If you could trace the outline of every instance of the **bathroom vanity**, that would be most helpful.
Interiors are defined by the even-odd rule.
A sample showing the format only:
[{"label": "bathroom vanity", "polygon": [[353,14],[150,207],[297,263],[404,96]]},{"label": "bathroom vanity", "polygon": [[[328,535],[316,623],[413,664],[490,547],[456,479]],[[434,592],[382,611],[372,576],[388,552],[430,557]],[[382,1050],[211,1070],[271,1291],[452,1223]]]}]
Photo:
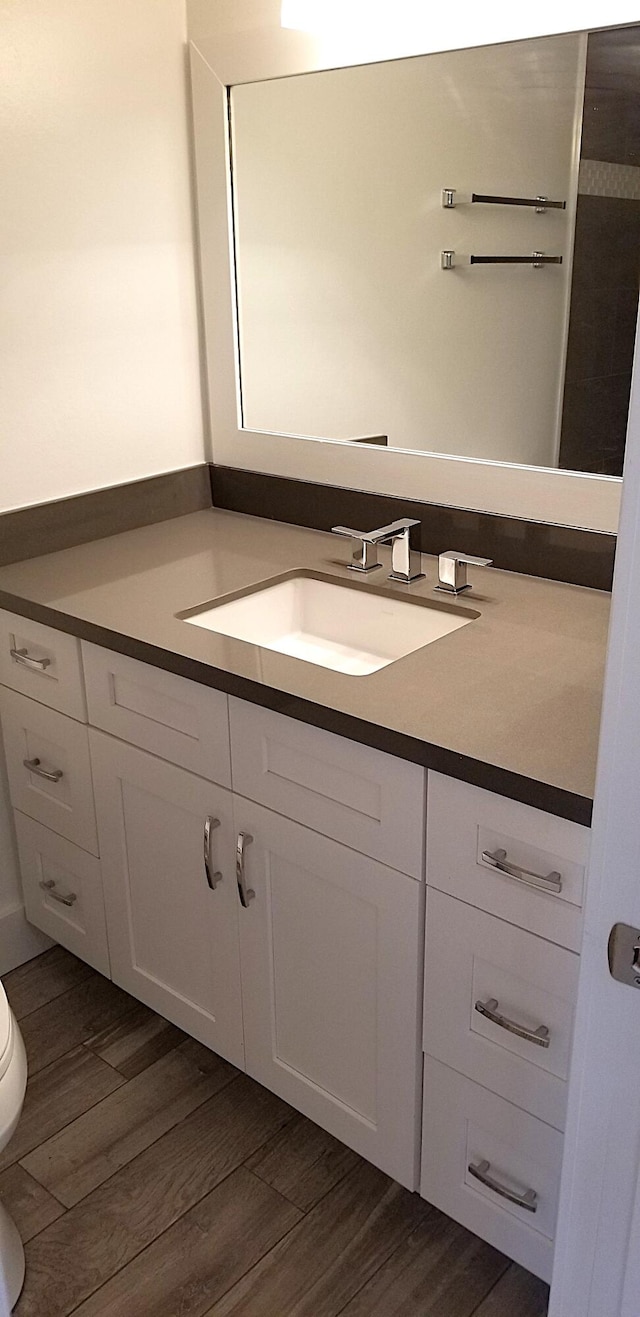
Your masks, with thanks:
[{"label": "bathroom vanity", "polygon": [[[179,616],[287,574],[287,567],[350,587],[334,538],[212,510],[0,569],[0,706],[27,913],[36,926],[276,1093],[379,1167],[546,1280],[550,1277],[576,985],[608,600],[604,594],[506,573],[472,573],[473,592],[444,608],[470,622],[366,676],[351,676],[192,625]],[[428,580],[410,588],[359,581],[354,588],[383,608],[395,598],[438,611],[433,561],[425,559]]]}]

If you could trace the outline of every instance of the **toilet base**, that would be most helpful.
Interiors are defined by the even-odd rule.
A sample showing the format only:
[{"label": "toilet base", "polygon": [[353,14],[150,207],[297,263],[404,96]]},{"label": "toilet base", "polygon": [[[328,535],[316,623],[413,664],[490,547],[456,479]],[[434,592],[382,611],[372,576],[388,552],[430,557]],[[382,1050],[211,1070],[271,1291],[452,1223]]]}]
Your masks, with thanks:
[{"label": "toilet base", "polygon": [[25,1271],[25,1255],[23,1245],[16,1226],[6,1209],[0,1203],[0,1315],[8,1317],[17,1302],[23,1286]]}]

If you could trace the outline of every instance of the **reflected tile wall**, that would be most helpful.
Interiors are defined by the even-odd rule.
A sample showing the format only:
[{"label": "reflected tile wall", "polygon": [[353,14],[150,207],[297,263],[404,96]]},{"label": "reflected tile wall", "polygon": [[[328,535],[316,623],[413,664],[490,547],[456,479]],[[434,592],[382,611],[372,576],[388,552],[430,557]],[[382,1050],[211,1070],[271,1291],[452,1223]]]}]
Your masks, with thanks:
[{"label": "reflected tile wall", "polygon": [[614,476],[622,475],[640,282],[640,29],[634,28],[593,34],[589,37],[570,318],[559,463],[561,467]]}]

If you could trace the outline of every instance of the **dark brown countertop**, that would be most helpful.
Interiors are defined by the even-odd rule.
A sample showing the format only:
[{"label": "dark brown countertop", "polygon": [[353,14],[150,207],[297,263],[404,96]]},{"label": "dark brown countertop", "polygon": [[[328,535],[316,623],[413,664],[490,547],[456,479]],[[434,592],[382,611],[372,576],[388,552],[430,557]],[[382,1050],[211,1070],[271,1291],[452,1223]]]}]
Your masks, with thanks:
[{"label": "dark brown countertop", "polygon": [[[218,510],[210,509],[0,568],[0,606],[321,727],[581,823],[589,824],[594,786],[610,597],[602,592],[501,571],[469,569],[474,591],[461,597],[459,606],[481,614],[473,623],[369,675],[352,677],[190,625],[175,614],[295,569],[307,569],[354,581],[345,566],[349,544],[323,533]],[[437,575],[435,560],[423,558],[427,579],[410,587],[393,585],[382,571],[357,582],[358,587],[442,601],[433,591]],[[380,551],[386,565],[389,551]]]}]

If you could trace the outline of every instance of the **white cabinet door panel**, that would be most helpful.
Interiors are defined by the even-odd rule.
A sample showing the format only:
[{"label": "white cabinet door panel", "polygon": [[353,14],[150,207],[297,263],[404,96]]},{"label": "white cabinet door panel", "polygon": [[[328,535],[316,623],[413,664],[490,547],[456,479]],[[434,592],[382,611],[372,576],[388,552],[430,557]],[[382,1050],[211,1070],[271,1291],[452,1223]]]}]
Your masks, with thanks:
[{"label": "white cabinet door panel", "polygon": [[227,696],[221,692],[123,655],[83,642],[82,648],[90,722],[95,726],[229,788],[231,777]]},{"label": "white cabinet door panel", "polygon": [[416,765],[232,697],[229,702],[234,790],[243,797],[256,801],[319,832],[418,879],[423,875],[425,770]]},{"label": "white cabinet door panel", "polygon": [[[89,730],[95,783],[112,973],[117,983],[236,1065],[243,1067],[242,1021],[238,937],[238,902],[233,864],[232,798],[229,792],[93,729]],[[209,867],[213,888],[208,883],[204,860],[204,831],[206,819],[212,819]]]},{"label": "white cabinet door panel", "polygon": [[423,888],[415,881],[265,809],[236,797],[234,805],[237,830],[253,839],[245,845],[244,882],[253,895],[239,914],[247,1070],[250,1074],[407,1187],[416,1187],[419,1062],[419,980]]}]

